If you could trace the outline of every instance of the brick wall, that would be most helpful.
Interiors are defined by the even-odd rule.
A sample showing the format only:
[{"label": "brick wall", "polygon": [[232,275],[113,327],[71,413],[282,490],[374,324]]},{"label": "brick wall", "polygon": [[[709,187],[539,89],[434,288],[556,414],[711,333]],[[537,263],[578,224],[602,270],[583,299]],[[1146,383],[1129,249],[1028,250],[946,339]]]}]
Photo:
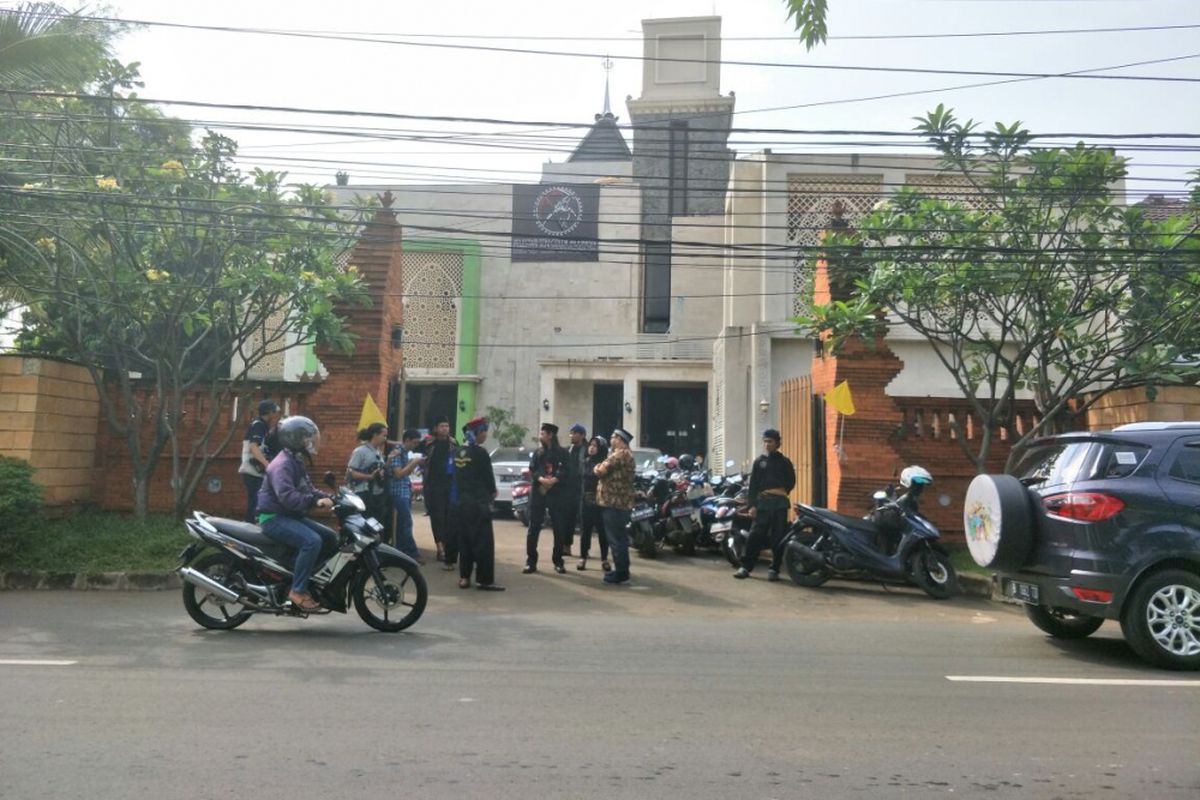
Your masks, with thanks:
[{"label": "brick wall", "polygon": [[[249,400],[233,403],[223,409],[209,441],[209,447],[216,447],[231,429],[233,434],[229,442],[206,467],[191,506],[211,513],[241,518],[245,507],[245,489],[237,471],[240,464],[242,440],[246,429],[257,414],[257,403],[263,399],[272,399],[294,414],[306,414],[309,398],[319,383],[277,383],[254,384],[248,392]],[[133,509],[132,471],[125,439],[113,433],[104,416],[100,413],[99,430],[95,445],[95,467],[91,474],[91,493],[97,505],[106,510],[129,511]],[[185,401],[183,418],[177,427],[181,444],[181,457],[185,458],[210,410],[209,399],[196,392]],[[170,512],[175,505],[171,485],[171,454],[168,448],[161,457],[150,485],[149,507],[152,512]],[[137,390],[136,399],[153,414],[153,395],[150,386]],[[149,449],[152,433],[147,426],[142,435],[143,452]],[[118,406],[118,416],[124,413],[115,389],[110,389]]]},{"label": "brick wall", "polygon": [[1149,399],[1145,388],[1134,388],[1112,392],[1100,398],[1089,410],[1086,416],[1086,430],[1105,430],[1133,422],[1148,421],[1176,422],[1181,421],[1200,421],[1200,386],[1171,386],[1158,389],[1153,400]]},{"label": "brick wall", "polygon": [[313,477],[319,482],[323,473],[331,469],[341,481],[351,452],[357,444],[357,426],[365,397],[369,393],[386,414],[388,391],[392,382],[398,379],[402,361],[400,348],[392,347],[392,326],[401,324],[403,317],[402,294],[401,230],[390,207],[392,200],[390,192],[382,196],[383,205],[365,228],[354,248],[349,263],[357,267],[374,303],[370,308],[338,308],[350,321],[349,329],[357,338],[354,352],[349,355],[336,353],[326,348],[318,348],[317,353],[328,373],[324,382],[307,401],[311,415],[322,431],[321,450],[313,465]]},{"label": "brick wall", "polygon": [[91,473],[96,448],[98,397],[89,373],[78,365],[47,359],[6,355],[0,357],[0,454],[27,460],[38,470],[34,479],[43,487],[46,503],[53,505],[64,505],[89,501],[91,493]]}]

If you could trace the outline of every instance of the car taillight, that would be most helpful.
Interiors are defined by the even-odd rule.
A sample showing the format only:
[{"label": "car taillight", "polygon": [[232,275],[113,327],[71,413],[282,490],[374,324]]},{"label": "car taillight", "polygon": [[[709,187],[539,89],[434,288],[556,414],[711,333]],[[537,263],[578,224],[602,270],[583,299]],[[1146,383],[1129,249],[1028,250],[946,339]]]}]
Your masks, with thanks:
[{"label": "car taillight", "polygon": [[1081,600],[1089,602],[1102,603],[1111,603],[1113,595],[1112,591],[1105,590],[1089,589],[1078,587],[1072,587],[1071,591]]},{"label": "car taillight", "polygon": [[1120,499],[1107,494],[1083,492],[1069,492],[1046,497],[1043,502],[1048,514],[1077,521],[1094,522],[1108,520],[1122,511],[1126,505]]}]

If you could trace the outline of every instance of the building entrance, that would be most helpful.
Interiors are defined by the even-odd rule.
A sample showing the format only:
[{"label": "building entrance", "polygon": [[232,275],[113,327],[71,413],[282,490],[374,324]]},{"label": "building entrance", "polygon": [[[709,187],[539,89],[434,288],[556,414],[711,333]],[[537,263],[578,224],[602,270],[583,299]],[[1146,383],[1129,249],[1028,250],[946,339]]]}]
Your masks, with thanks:
[{"label": "building entrance", "polygon": [[406,393],[403,428],[415,428],[424,432],[431,432],[437,419],[444,416],[451,423],[451,436],[456,436],[455,425],[457,413],[458,388],[456,384],[425,384],[408,382],[406,386]]},{"label": "building entrance", "polygon": [[680,384],[665,386],[643,385],[641,389],[640,406],[639,445],[658,448],[668,455],[678,456],[684,453],[707,456],[708,411],[707,386],[703,384]]}]

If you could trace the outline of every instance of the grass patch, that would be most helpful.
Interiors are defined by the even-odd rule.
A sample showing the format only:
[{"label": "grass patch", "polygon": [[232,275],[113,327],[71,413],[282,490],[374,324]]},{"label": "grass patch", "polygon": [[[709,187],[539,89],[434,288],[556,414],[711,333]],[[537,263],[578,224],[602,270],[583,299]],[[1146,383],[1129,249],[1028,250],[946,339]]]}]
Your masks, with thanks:
[{"label": "grass patch", "polygon": [[24,571],[42,570],[56,572],[166,572],[178,565],[177,556],[191,539],[181,522],[170,515],[149,515],[141,521],[128,514],[89,512],[55,520],[48,520],[37,526],[36,532],[22,538],[13,557],[0,568]]},{"label": "grass patch", "polygon": [[986,568],[979,566],[972,557],[966,545],[943,544],[950,556],[951,561],[957,572],[962,573],[971,573],[990,578],[992,573]]}]

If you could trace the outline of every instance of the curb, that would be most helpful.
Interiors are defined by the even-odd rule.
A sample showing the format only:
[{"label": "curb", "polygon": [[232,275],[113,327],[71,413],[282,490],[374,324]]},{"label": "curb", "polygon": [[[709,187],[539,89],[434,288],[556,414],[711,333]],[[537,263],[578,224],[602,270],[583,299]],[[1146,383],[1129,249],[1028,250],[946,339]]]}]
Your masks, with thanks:
[{"label": "curb", "polygon": [[152,591],[175,590],[182,587],[182,580],[174,573],[128,573],[124,572],[76,573],[59,573],[43,571],[10,571],[0,573],[0,590],[69,590]]}]

